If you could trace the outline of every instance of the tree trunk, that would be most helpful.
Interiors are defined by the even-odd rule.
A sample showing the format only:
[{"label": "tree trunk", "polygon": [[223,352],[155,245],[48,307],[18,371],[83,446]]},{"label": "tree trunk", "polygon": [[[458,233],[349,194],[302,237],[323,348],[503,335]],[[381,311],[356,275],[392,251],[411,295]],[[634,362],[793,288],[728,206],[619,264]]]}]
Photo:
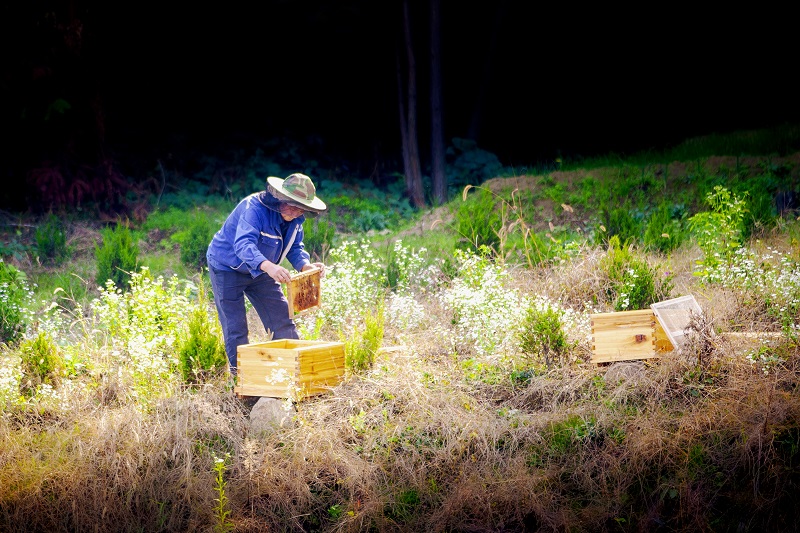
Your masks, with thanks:
[{"label": "tree trunk", "polygon": [[431,59],[431,81],[430,85],[431,95],[431,159],[433,190],[433,197],[436,205],[443,205],[447,200],[447,186],[445,151],[445,144],[443,128],[442,95],[441,58],[441,41],[440,37],[441,23],[440,18],[441,0],[431,0],[430,7],[430,37]]},{"label": "tree trunk", "polygon": [[[425,203],[422,183],[416,120],[417,107],[416,102],[417,97],[416,90],[416,66],[411,35],[408,0],[403,0],[403,33],[407,65],[407,91],[405,95],[407,106],[404,111],[403,99],[403,92],[398,93],[401,116],[401,126],[406,184],[406,189],[412,206],[419,208],[424,207]],[[398,72],[402,71],[398,63]],[[398,82],[402,89],[402,81]]]}]

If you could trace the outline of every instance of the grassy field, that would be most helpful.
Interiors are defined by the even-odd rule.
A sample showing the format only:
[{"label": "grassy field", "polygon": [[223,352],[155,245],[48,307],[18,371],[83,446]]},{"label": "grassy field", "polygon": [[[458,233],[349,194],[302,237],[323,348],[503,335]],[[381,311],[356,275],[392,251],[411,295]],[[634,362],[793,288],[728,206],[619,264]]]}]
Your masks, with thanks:
[{"label": "grassy field", "polygon": [[[461,182],[448,205],[422,212],[410,212],[399,193],[330,185],[331,214],[308,221],[310,250],[329,265],[319,310],[296,319],[304,339],[344,342],[347,364],[342,380],[327,393],[307,399],[287,388],[282,423],[253,427],[248,404],[237,397],[225,372],[213,363],[220,336],[199,253],[234,201],[224,197],[202,202],[196,190],[152,202],[146,217],[123,224],[62,217],[60,221],[5,214],[1,313],[5,341],[0,359],[0,530],[12,532],[141,531],[795,531],[800,520],[796,494],[800,480],[800,358],[797,345],[800,322],[800,222],[798,218],[800,127],[691,139],[663,152],[571,162],[522,174],[502,172],[490,179]],[[651,359],[594,364],[591,315],[649,308],[652,303],[692,294],[702,310],[686,331],[687,344]],[[105,286],[98,277],[104,244],[124,241],[121,228],[129,228],[137,253],[124,278]],[[267,339],[253,315],[250,342]]]}]

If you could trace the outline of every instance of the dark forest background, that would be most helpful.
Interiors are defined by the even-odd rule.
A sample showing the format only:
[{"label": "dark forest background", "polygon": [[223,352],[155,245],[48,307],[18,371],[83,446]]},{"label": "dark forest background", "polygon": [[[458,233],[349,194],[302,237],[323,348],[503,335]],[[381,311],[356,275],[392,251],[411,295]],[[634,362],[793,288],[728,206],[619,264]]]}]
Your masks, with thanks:
[{"label": "dark forest background", "polygon": [[[88,198],[103,199],[123,210],[124,194],[142,187],[160,164],[188,174],[197,157],[284,144],[297,150],[296,158],[322,158],[330,178],[370,178],[379,182],[403,172],[398,113],[398,65],[402,65],[402,2],[356,0],[336,2],[276,0],[203,4],[183,2],[69,0],[20,2],[2,1],[2,52],[0,99],[3,142],[1,208],[16,211],[66,208]],[[697,12],[680,9],[608,11],[510,0],[473,4],[441,0],[443,134],[448,145],[456,138],[472,139],[507,166],[521,170],[561,158],[578,159],[608,152],[625,153],[663,147],[697,135],[771,126],[800,120],[796,83],[797,48],[787,13],[767,10]],[[424,173],[430,160],[430,35],[428,2],[410,2],[410,29],[416,54],[418,137]]]}]

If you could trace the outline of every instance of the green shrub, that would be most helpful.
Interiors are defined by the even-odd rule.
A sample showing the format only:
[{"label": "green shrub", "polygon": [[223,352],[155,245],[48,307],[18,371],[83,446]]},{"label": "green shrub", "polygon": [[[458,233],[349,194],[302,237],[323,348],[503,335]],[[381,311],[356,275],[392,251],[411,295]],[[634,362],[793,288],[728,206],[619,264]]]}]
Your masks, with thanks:
[{"label": "green shrub", "polygon": [[496,155],[478,147],[474,140],[459,138],[454,138],[447,150],[447,155],[452,161],[447,168],[447,180],[451,187],[458,189],[466,185],[477,185],[501,174],[503,170],[503,166]]},{"label": "green shrub", "polygon": [[667,202],[662,202],[650,216],[647,222],[643,240],[645,246],[649,249],[658,251],[662,253],[667,253],[675,249],[681,244],[684,239],[684,231],[681,221],[673,217],[672,210],[672,206]]},{"label": "green shrub", "polygon": [[491,191],[485,188],[476,188],[476,194],[467,195],[469,187],[464,190],[462,197],[463,201],[456,207],[453,213],[456,232],[463,237],[456,243],[456,248],[461,250],[475,252],[482,247],[488,247],[496,253],[500,253],[500,238],[499,233],[502,223],[500,213],[496,206],[497,199]]},{"label": "green shrub", "polygon": [[175,233],[171,238],[180,245],[180,257],[183,264],[190,268],[199,269],[206,265],[206,252],[209,244],[217,228],[203,211],[196,210],[192,213],[187,213],[187,217],[181,225],[187,229]]},{"label": "green shrub", "polygon": [[351,372],[357,373],[369,369],[375,359],[378,350],[383,342],[384,332],[384,313],[383,306],[379,304],[374,313],[370,312],[365,315],[365,323],[364,330],[360,331],[355,327],[349,338],[344,338],[345,358],[345,367]]},{"label": "green shrub", "polygon": [[532,304],[526,311],[519,334],[521,351],[529,356],[542,357],[546,366],[551,369],[555,363],[562,363],[566,358],[568,352],[576,343],[570,342],[564,330],[562,319],[562,313],[558,310],[551,307],[542,308]]},{"label": "green shrub", "polygon": [[95,254],[97,265],[96,283],[103,287],[108,280],[112,280],[117,287],[126,287],[129,281],[131,272],[136,272],[138,265],[138,255],[139,251],[135,233],[125,225],[119,224],[112,228],[104,228],[101,232],[103,239],[102,246],[95,245]]},{"label": "green shrub", "polygon": [[626,242],[640,241],[644,231],[644,226],[641,220],[635,216],[631,204],[627,202],[623,207],[610,208],[607,206],[602,209],[602,216],[605,232],[597,233],[601,241],[611,237],[618,236],[621,241]]},{"label": "green shrub", "polygon": [[28,286],[26,274],[10,264],[0,260],[0,339],[4,343],[10,345],[17,342],[21,337],[30,321],[32,299],[32,293]]},{"label": "green shrub", "polygon": [[59,379],[63,376],[65,368],[65,362],[56,344],[46,332],[40,332],[36,337],[24,340],[20,345],[19,351],[21,359],[23,376],[21,382],[24,394],[33,395],[43,384],[54,386],[58,384]]},{"label": "green shrub", "polygon": [[324,261],[334,242],[335,230],[335,224],[327,218],[314,217],[312,218],[307,218],[303,225],[304,235],[303,242],[306,250],[315,261]]},{"label": "green shrub", "polygon": [[704,255],[703,260],[697,262],[704,271],[715,266],[721,262],[727,262],[731,260],[736,250],[741,246],[745,229],[745,215],[747,211],[747,204],[744,198],[732,193],[726,188],[718,185],[706,195],[705,199],[711,210],[697,213],[689,219],[689,227]]},{"label": "green shrub", "polygon": [[188,323],[188,337],[182,341],[178,351],[181,371],[184,380],[188,383],[200,383],[215,372],[226,368],[227,356],[223,344],[211,318],[205,307],[197,305],[192,311]]},{"label": "green shrub", "polygon": [[608,276],[611,283],[607,296],[613,303],[614,311],[635,310],[646,309],[651,304],[668,298],[673,288],[672,275],[667,274],[661,275],[657,268],[652,268],[643,260],[634,255],[629,246],[623,246],[620,242],[619,236],[613,236],[609,241],[608,253],[601,262],[601,267]]},{"label": "green shrub", "polygon": [[38,226],[35,232],[36,248],[40,260],[58,265],[70,257],[71,251],[67,245],[66,233],[64,229],[64,224],[62,220],[51,213],[44,222],[44,223]]}]

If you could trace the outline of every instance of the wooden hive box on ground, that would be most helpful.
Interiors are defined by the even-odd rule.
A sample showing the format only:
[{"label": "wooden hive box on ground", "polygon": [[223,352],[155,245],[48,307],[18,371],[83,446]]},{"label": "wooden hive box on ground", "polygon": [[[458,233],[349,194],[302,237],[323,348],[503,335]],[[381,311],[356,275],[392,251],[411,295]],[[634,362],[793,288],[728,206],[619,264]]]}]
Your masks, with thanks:
[{"label": "wooden hive box on ground", "polygon": [[253,343],[239,346],[237,352],[237,365],[238,383],[234,390],[239,396],[255,396],[299,399],[327,392],[343,379],[345,366],[344,343],[340,342],[311,341],[286,339],[257,343]]},{"label": "wooden hive box on ground", "polygon": [[641,310],[591,314],[592,342],[592,355],[591,362],[602,363],[653,358],[682,347],[686,340],[685,335],[688,329],[693,315],[701,315],[702,311],[693,296],[689,295],[652,304],[649,309]]},{"label": "wooden hive box on ground", "polygon": [[591,362],[600,363],[642,359],[657,357],[661,352],[673,350],[672,344],[651,309],[641,310],[591,314],[592,342],[592,355]]}]

